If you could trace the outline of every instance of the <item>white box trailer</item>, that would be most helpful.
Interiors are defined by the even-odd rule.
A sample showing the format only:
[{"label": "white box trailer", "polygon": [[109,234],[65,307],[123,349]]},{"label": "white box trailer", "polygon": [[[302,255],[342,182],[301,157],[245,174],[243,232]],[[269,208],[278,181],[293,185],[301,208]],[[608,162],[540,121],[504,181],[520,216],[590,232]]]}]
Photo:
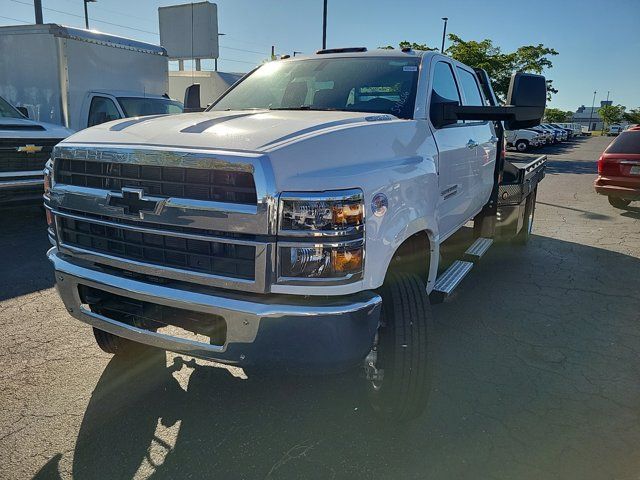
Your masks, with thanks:
[{"label": "white box trailer", "polygon": [[209,105],[215,101],[245,74],[211,71],[190,71],[169,71],[169,95],[173,98],[182,99],[188,86],[195,84],[200,84],[200,101],[203,106]]},{"label": "white box trailer", "polygon": [[[93,124],[87,117],[92,99],[97,94],[113,100],[119,117],[136,116],[127,113],[117,101],[118,97],[146,97],[162,100],[162,95],[168,93],[168,59],[165,49],[159,46],[98,32],[68,27],[55,24],[0,27],[0,95],[15,106],[26,107],[31,119],[62,125],[77,131]],[[115,118],[113,113],[104,118],[108,120]],[[165,113],[173,113],[177,108]]]}]

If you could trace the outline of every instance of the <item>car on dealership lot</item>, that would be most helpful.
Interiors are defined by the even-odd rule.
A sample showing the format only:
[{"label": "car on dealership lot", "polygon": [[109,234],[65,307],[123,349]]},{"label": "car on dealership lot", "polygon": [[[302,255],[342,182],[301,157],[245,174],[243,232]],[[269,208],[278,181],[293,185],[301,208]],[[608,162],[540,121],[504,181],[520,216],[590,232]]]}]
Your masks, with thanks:
[{"label": "car on dealership lot", "polygon": [[520,152],[525,152],[531,148],[541,146],[544,138],[543,134],[527,129],[520,129],[518,130],[509,130],[505,131],[505,138],[507,147],[511,147]]},{"label": "car on dealership lot", "polygon": [[607,136],[614,136],[618,135],[624,130],[622,126],[618,124],[613,124],[611,125],[610,125],[607,131]]},{"label": "car on dealership lot", "polygon": [[607,196],[610,204],[617,208],[623,209],[629,206],[631,202],[640,200],[640,128],[632,128],[621,133],[610,144],[598,160],[598,176],[594,184],[595,189],[598,194]]},{"label": "car on dealership lot", "polygon": [[558,142],[565,141],[568,139],[568,134],[566,130],[562,128],[553,125],[549,123],[545,123],[547,124],[542,124],[542,126],[547,128],[554,132],[556,136],[556,138]]},{"label": "car on dealership lot", "polygon": [[548,145],[556,143],[556,134],[554,131],[544,128],[540,125],[534,127],[528,128],[531,130],[543,135],[544,139],[543,145]]},{"label": "car on dealership lot", "polygon": [[43,177],[42,172],[54,146],[74,132],[66,128],[58,125],[30,120],[22,112],[0,96],[0,204],[5,205],[41,199],[43,191]]},{"label": "car on dealership lot", "polygon": [[566,132],[567,136],[567,139],[571,139],[574,135],[574,131],[573,128],[568,127],[561,124],[555,123],[551,123],[550,125],[554,127],[562,130]]},{"label": "car on dealership lot", "polygon": [[[48,252],[61,296],[70,315],[93,326],[96,342],[104,351],[119,355],[133,353],[143,344],[246,368],[248,372],[270,368],[319,373],[343,371],[361,366],[373,409],[385,417],[407,420],[423,412],[428,392],[432,314],[429,306],[448,297],[498,236],[522,245],[531,237],[538,184],[545,175],[545,157],[505,156],[502,121],[511,131],[538,125],[546,104],[546,84],[543,76],[519,73],[512,76],[506,107],[499,105],[487,74],[436,52],[374,50],[359,47],[321,50],[312,56],[269,61],[244,78],[202,113],[114,121],[78,132],[57,146],[48,165],[45,198],[52,249]],[[466,252],[453,262],[440,255],[472,219],[473,227]]]}]

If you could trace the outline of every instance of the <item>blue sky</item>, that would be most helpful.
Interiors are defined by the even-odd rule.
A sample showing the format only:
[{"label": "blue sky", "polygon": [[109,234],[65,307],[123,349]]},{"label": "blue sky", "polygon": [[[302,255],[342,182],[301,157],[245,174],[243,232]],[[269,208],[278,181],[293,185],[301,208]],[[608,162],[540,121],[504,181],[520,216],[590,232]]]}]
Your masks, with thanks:
[{"label": "blue sky", "polygon": [[[609,91],[611,100],[631,108],[640,107],[640,0],[532,0],[329,0],[328,46],[366,46],[371,48],[407,40],[439,46],[442,32],[441,16],[449,17],[448,31],[470,40],[489,38],[506,52],[521,45],[542,43],[561,52],[553,59],[554,67],[546,73],[559,91],[549,106],[573,110],[582,104],[590,105],[594,90],[598,92],[596,100],[604,99]],[[321,46],[322,0],[218,0],[219,30],[227,34],[221,40],[219,70],[244,72],[269,56],[271,45],[275,45],[277,53],[312,52]],[[157,7],[184,2],[147,0],[99,0],[89,5],[91,28],[159,44]],[[77,26],[84,26],[82,0],[43,0],[45,21]],[[0,0],[0,26],[34,21],[32,0]]]}]

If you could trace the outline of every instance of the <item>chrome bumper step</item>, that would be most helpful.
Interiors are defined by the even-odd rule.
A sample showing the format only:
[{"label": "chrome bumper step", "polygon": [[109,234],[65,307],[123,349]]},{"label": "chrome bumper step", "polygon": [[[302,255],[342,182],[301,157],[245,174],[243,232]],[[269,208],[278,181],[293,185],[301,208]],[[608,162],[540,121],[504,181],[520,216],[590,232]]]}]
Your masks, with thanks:
[{"label": "chrome bumper step", "polygon": [[486,253],[493,243],[493,239],[489,238],[480,237],[464,252],[464,258],[469,261],[474,262],[478,260]]},{"label": "chrome bumper step", "polygon": [[441,303],[451,294],[473,267],[473,263],[468,261],[456,260],[437,280],[434,288],[430,295],[430,299],[432,303]]}]

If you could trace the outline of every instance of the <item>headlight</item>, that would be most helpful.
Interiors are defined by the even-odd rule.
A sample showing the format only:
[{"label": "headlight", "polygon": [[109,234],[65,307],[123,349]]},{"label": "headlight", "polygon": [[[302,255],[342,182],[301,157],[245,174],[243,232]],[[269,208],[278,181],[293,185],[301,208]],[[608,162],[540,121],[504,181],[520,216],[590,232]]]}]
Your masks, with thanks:
[{"label": "headlight", "polygon": [[48,160],[45,165],[45,167],[43,171],[44,177],[44,192],[47,196],[50,191],[52,183],[52,175],[53,165],[51,160]]},{"label": "headlight", "polygon": [[364,214],[363,195],[360,189],[336,192],[327,192],[315,194],[282,194],[280,198],[280,234],[296,236],[337,236],[354,234],[362,230],[364,223]]},{"label": "headlight", "polygon": [[364,198],[361,190],[346,190],[315,193],[283,193],[280,197],[278,241],[278,284],[336,284],[354,282],[362,277],[364,262]]},{"label": "headlight", "polygon": [[364,263],[364,248],[362,239],[352,242],[333,244],[287,245],[279,247],[280,267],[280,276],[282,280],[309,279],[333,279],[346,281],[360,279]]}]

